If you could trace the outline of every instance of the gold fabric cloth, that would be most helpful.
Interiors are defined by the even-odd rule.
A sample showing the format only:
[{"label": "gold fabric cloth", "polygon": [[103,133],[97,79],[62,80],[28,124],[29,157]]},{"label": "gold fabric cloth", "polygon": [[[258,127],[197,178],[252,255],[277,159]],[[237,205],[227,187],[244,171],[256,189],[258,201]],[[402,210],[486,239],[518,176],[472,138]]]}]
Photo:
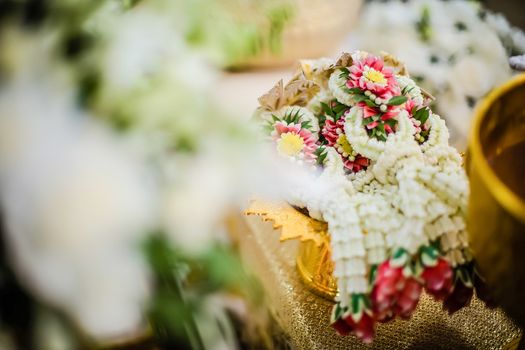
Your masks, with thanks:
[{"label": "gold fabric cloth", "polygon": [[451,316],[441,309],[441,306],[427,295],[423,296],[411,321],[398,320],[385,324],[378,325],[376,338],[373,344],[365,345],[352,336],[340,338],[329,325],[332,302],[314,294],[302,283],[295,265],[298,240],[280,242],[280,233],[273,229],[272,223],[263,222],[260,217],[238,217],[234,236],[238,243],[241,255],[244,261],[260,279],[266,291],[267,304],[274,318],[296,349],[476,349],[508,349],[515,348],[522,332],[499,310],[489,310],[479,299],[473,298],[471,306]]}]

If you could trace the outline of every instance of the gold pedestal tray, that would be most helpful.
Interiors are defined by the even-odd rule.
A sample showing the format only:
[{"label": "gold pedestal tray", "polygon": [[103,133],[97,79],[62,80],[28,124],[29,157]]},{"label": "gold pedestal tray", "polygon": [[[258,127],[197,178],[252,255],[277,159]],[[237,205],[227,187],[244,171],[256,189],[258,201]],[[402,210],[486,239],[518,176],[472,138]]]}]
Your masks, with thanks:
[{"label": "gold pedestal tray", "polygon": [[[299,249],[319,249],[320,244],[310,240],[289,240],[282,243],[279,237],[281,233],[274,228],[274,223],[266,222],[255,216],[237,218],[235,236],[244,261],[260,279],[267,293],[267,304],[275,320],[286,334],[290,337],[293,347],[297,349],[504,349],[515,348],[520,337],[520,330],[499,310],[491,310],[475,297],[470,306],[450,316],[429,296],[424,294],[411,321],[398,320],[377,326],[377,335],[373,344],[365,345],[354,337],[340,337],[330,326],[330,315],[333,302],[329,299],[334,293],[328,289],[324,295],[312,283],[308,286],[304,283],[296,265]],[[296,223],[295,227],[300,229],[297,237],[310,234],[315,227],[305,226],[303,222]],[[282,205],[281,218],[288,219],[292,208]],[[293,235],[285,225],[282,229],[286,239]],[[325,286],[327,281],[316,280]],[[313,272],[312,279],[320,279]],[[308,279],[307,275],[302,274],[303,278]],[[311,266],[306,269],[311,272]]]}]

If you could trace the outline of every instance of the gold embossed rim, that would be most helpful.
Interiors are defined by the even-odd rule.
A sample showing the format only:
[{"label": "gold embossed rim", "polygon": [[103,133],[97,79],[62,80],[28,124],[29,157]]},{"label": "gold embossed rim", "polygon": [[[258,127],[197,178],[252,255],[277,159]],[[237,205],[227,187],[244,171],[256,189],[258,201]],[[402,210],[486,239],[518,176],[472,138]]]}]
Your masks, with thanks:
[{"label": "gold embossed rim", "polygon": [[479,173],[478,175],[485,184],[485,187],[504,208],[521,221],[525,223],[525,202],[503,183],[490,166],[483,152],[480,138],[481,128],[489,110],[495,101],[518,86],[525,85],[525,74],[520,74],[504,84],[493,90],[480,104],[475,111],[469,150],[472,169],[476,169]]}]

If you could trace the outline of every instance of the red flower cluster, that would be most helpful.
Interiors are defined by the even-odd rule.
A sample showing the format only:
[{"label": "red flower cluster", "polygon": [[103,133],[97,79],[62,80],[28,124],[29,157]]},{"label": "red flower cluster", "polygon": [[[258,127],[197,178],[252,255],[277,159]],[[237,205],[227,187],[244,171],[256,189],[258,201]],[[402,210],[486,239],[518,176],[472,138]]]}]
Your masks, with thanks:
[{"label": "red flower cluster", "polygon": [[333,323],[332,322],[332,327],[337,331],[339,335],[346,336],[352,333],[354,334],[365,343],[370,343],[373,341],[375,332],[374,327],[375,322],[373,317],[367,312],[362,312],[356,320],[353,315],[349,313],[338,319]]},{"label": "red flower cluster", "polygon": [[454,286],[454,273],[449,263],[442,258],[438,258],[435,266],[427,266],[424,270],[421,276],[425,282],[425,289],[427,293],[433,296],[438,300],[444,300],[452,293]]},{"label": "red flower cluster", "polygon": [[329,119],[327,119],[323,128],[322,133],[328,143],[329,146],[332,146],[336,144],[341,134],[344,133],[344,126],[345,122],[344,118],[341,118],[335,122]]},{"label": "red flower cluster", "polygon": [[392,319],[397,315],[404,319],[410,318],[418,303],[422,288],[421,284],[414,277],[406,277],[403,273],[403,267],[394,267],[390,261],[386,261],[379,266],[377,273],[376,281],[371,295],[371,299],[375,316],[379,322],[386,322]]},{"label": "red flower cluster", "polygon": [[398,265],[394,263],[395,259],[386,261],[379,265],[368,304],[358,311],[342,313],[338,305],[340,313],[338,318],[333,321],[332,326],[342,336],[353,334],[366,343],[372,342],[374,335],[374,328],[375,322],[387,322],[397,317],[408,319],[412,316],[418,304],[423,288],[430,295],[443,302],[443,309],[451,314],[470,304],[473,295],[474,285],[481,284],[481,295],[484,291],[484,285],[479,277],[475,274],[471,277],[472,271],[467,267],[460,267],[455,271],[443,257],[436,256],[431,260],[426,262],[421,273],[416,276],[411,275],[413,270],[407,268],[411,262],[406,260]]}]

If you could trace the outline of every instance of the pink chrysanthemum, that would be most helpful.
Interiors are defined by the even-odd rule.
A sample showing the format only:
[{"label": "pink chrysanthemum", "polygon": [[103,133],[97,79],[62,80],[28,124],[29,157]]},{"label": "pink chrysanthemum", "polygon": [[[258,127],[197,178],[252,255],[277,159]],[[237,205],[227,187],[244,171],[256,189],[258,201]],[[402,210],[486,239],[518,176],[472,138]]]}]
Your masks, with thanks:
[{"label": "pink chrysanthemum", "polygon": [[327,119],[322,131],[322,134],[328,142],[328,146],[333,147],[342,157],[345,168],[351,172],[357,172],[368,167],[370,160],[358,154],[353,149],[348,141],[344,132],[344,123],[345,125],[344,116],[337,121],[337,122]]},{"label": "pink chrysanthemum", "polygon": [[301,127],[301,124],[288,124],[282,121],[274,123],[274,131],[271,133],[277,145],[277,150],[281,155],[293,158],[300,159],[307,161],[312,161],[316,159],[314,152],[317,147],[314,136],[311,131],[308,130]]},{"label": "pink chrysanthemum", "polygon": [[392,97],[400,94],[400,88],[395,78],[394,72],[390,68],[386,68],[382,59],[376,56],[369,55],[365,59],[356,61],[354,63],[349,69],[350,74],[346,85],[350,88],[359,88],[365,91],[369,91],[381,99],[389,99]]}]

